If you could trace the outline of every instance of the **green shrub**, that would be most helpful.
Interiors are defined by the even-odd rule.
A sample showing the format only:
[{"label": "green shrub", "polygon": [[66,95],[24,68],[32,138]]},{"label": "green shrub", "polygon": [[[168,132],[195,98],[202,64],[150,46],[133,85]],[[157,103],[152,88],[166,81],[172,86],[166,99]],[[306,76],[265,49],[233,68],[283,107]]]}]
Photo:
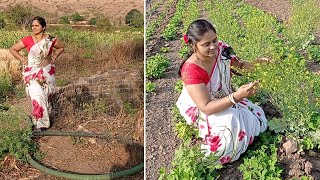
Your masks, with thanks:
[{"label": "green shrub", "polygon": [[88,24],[91,25],[96,25],[97,24],[97,20],[99,20],[95,17],[90,19]]},{"label": "green shrub", "polygon": [[[0,158],[7,154],[13,155],[20,160],[26,161],[25,155],[28,153],[33,154],[37,158],[39,154],[36,151],[36,144],[31,138],[31,123],[27,124],[28,119],[27,115],[17,109],[12,108],[14,107],[9,107],[10,110],[0,111],[0,148]],[[20,127],[22,123],[27,125],[24,127]]]},{"label": "green shrub", "polygon": [[0,75],[0,98],[2,98],[8,95],[8,94],[12,89],[13,91],[13,84],[11,76],[9,73],[3,73],[1,74]]},{"label": "green shrub", "polygon": [[169,65],[169,61],[165,56],[160,54],[156,54],[155,56],[152,56],[148,58],[146,68],[146,77],[149,79],[156,79],[160,78],[164,76],[164,73]]},{"label": "green shrub", "polygon": [[72,20],[76,22],[85,20],[85,17],[80,15],[78,12],[75,13],[71,15]]},{"label": "green shrub", "polygon": [[244,162],[239,166],[239,170],[243,173],[243,180],[258,179],[264,179],[281,180],[281,175],[282,171],[283,171],[278,163],[277,154],[278,147],[281,140],[281,136],[277,135],[271,135],[270,131],[262,133],[259,137],[259,139],[255,141],[254,145],[246,152],[244,158],[243,156]]},{"label": "green shrub", "polygon": [[144,25],[144,19],[143,15],[140,11],[136,9],[133,9],[129,11],[125,17],[125,23],[130,26],[137,27],[137,28],[145,26]]},{"label": "green shrub", "polygon": [[200,147],[196,146],[197,147],[189,147],[188,144],[190,143],[186,143],[182,145],[181,144],[180,149],[176,150],[174,158],[172,162],[172,168],[169,174],[166,174],[164,167],[160,169],[160,175],[159,180],[175,180],[186,179],[191,180],[206,179],[216,179],[220,176],[216,171],[224,166],[220,164],[214,162],[218,159],[213,156],[204,157],[204,154],[200,152]]},{"label": "green shrub", "polygon": [[10,22],[23,27],[24,28],[29,24],[33,17],[33,15],[31,9],[31,8],[23,6],[19,4],[18,4],[14,6],[9,6],[5,12],[6,20],[7,18]]},{"label": "green shrub", "polygon": [[101,29],[106,30],[110,30],[112,26],[110,20],[106,17],[99,17],[101,18],[97,19],[96,25]]},{"label": "green shrub", "polygon": [[4,28],[6,26],[4,14],[2,13],[0,13],[0,29]]},{"label": "green shrub", "polygon": [[59,18],[59,23],[64,24],[70,24],[69,18],[67,16],[63,16]]},{"label": "green shrub", "polygon": [[154,82],[148,81],[146,84],[146,92],[148,93],[153,92],[156,88],[156,84]]}]

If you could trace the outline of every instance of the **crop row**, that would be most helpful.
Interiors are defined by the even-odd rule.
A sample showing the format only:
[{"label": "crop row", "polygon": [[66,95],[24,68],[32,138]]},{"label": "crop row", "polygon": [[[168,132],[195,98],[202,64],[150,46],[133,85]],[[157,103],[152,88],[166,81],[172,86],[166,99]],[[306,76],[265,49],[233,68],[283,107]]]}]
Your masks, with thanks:
[{"label": "crop row", "polygon": [[[219,39],[224,41],[231,45],[236,51],[238,56],[248,61],[254,62],[255,59],[263,56],[271,58],[273,62],[267,65],[257,64],[256,69],[249,72],[240,72],[244,75],[240,77],[234,77],[234,86],[238,86],[244,83],[256,80],[260,80],[260,93],[254,98],[258,100],[262,101],[261,97],[268,97],[281,113],[282,117],[278,119],[274,118],[269,122],[270,128],[276,132],[282,132],[287,136],[300,142],[300,147],[307,149],[313,148],[319,145],[320,130],[317,125],[320,125],[320,114],[316,111],[319,109],[320,79],[317,75],[310,73],[306,66],[306,59],[299,53],[301,49],[305,49],[309,52],[308,58],[318,58],[317,50],[320,46],[310,45],[314,32],[319,25],[319,14],[320,10],[314,5],[314,1],[306,1],[302,4],[296,1],[293,5],[293,14],[288,21],[283,24],[278,22],[276,18],[260,10],[253,7],[234,0],[220,1],[217,0],[213,1],[206,0],[204,4],[211,22],[213,22],[218,32]],[[244,179],[268,178],[275,179],[280,179],[282,171],[277,162],[277,150],[278,144],[281,139],[280,136],[273,136],[268,132],[262,134],[260,139],[264,139],[260,145],[248,151],[243,157],[244,163],[239,168],[242,173]],[[219,169],[219,167],[212,168],[212,164],[203,166],[202,156],[191,151],[187,152],[186,148],[191,145],[182,145],[176,153],[176,157],[173,162],[173,167],[169,175],[161,169],[161,178],[165,178],[173,179],[183,177],[190,177],[197,179],[200,173],[202,178],[205,178],[201,172],[197,173],[200,167],[207,172],[212,172],[213,169]],[[177,118],[176,131],[179,138],[183,139],[186,144],[188,144],[189,140],[197,137],[197,132],[185,123],[176,108],[173,108],[173,114]],[[181,157],[180,153],[193,153],[190,158],[190,154],[184,154],[192,160],[195,165],[185,167],[181,166],[188,159]],[[176,89],[181,90],[181,80],[176,85]],[[212,178],[217,178],[216,174],[212,173],[206,173]],[[300,28],[301,22],[309,28]],[[267,142],[266,139],[273,140],[272,142]],[[176,173],[182,171],[183,169],[185,173]],[[313,18],[308,18],[311,14]],[[180,156],[180,160],[176,158]]]},{"label": "crop row", "polygon": [[170,7],[171,9],[174,2],[174,0],[169,0],[165,6],[165,8],[162,12],[158,14],[158,17],[152,20],[148,21],[146,29],[146,40],[149,40],[151,36],[155,33],[155,31],[160,25],[164,20],[165,18],[168,14]]}]

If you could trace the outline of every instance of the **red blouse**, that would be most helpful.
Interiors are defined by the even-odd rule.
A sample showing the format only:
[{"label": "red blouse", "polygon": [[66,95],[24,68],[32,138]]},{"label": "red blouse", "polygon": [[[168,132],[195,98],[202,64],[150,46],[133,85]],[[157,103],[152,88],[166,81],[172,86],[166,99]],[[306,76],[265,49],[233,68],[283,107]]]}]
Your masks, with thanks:
[{"label": "red blouse", "polygon": [[[181,74],[182,80],[186,85],[199,84],[204,83],[206,86],[209,82],[210,78],[211,78],[217,63],[217,60],[222,60],[220,59],[217,58],[217,59],[209,77],[207,72],[204,69],[197,65],[193,63],[185,62],[183,66],[182,65]],[[238,57],[234,54],[232,54],[230,65],[231,67],[234,62],[235,61],[239,61]],[[224,48],[230,47],[230,46],[226,44],[221,42],[220,44],[219,42],[219,46],[221,46]],[[218,55],[221,56],[220,49]]]},{"label": "red blouse", "polygon": [[[24,45],[26,48],[29,53],[31,48],[31,47],[35,44],[33,39],[32,36],[27,36],[21,39],[21,40]],[[49,55],[51,54],[53,47],[55,44],[57,40],[56,37],[53,41],[49,51]]]},{"label": "red blouse", "polygon": [[34,44],[34,42],[32,36],[27,36],[21,39],[21,40],[24,45],[28,51],[29,52],[31,48]]}]

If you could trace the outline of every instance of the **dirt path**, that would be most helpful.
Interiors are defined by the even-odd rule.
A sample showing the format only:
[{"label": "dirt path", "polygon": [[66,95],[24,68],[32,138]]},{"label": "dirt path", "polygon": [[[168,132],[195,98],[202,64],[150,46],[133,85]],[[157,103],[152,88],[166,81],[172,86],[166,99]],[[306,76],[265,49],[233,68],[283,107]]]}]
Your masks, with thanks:
[{"label": "dirt path", "polygon": [[[176,40],[167,42],[160,38],[161,32],[165,27],[165,24],[168,23],[169,17],[175,14],[172,7],[164,21],[160,26],[147,44],[147,57],[152,55],[159,51],[162,46],[170,47],[170,51],[164,55],[170,60],[170,65],[165,75],[165,77],[154,81],[157,85],[155,92],[147,95],[146,106],[146,168],[146,175],[147,179],[157,179],[159,176],[159,169],[164,166],[168,170],[172,160],[175,151],[180,144],[180,140],[176,138],[174,130],[174,120],[171,112],[171,108],[174,104],[174,99],[177,99],[177,95],[174,91],[175,82],[178,80],[177,70],[181,61],[178,57],[177,51],[178,52],[180,44],[180,40]],[[159,10],[163,9],[165,4],[162,4]]]}]

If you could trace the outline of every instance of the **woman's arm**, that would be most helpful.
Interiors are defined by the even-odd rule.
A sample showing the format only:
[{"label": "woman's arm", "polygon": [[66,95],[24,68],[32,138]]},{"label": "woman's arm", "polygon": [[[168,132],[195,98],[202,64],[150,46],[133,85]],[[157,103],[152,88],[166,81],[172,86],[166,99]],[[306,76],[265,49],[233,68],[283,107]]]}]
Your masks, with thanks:
[{"label": "woman's arm", "polygon": [[28,61],[27,58],[26,58],[19,53],[19,51],[23,49],[24,47],[25,49],[25,45],[21,42],[23,41],[19,41],[10,48],[9,47],[9,51],[16,59],[20,60],[20,63],[27,64]]},{"label": "woman's arm", "polygon": [[54,63],[56,59],[64,50],[64,43],[63,45],[62,41],[57,40],[54,46],[55,50],[52,56],[52,63]]},{"label": "woman's arm", "polygon": [[[186,85],[186,88],[193,101],[194,101],[197,106],[204,114],[209,115],[223,111],[232,106],[233,104],[229,98],[227,97],[222,98],[214,101],[210,99],[209,93],[206,87],[203,83],[200,84]],[[238,102],[242,100],[244,98],[251,96],[257,92],[258,81],[251,83],[241,86],[233,95],[235,101]]]},{"label": "woman's arm", "polygon": [[255,63],[267,63],[271,61],[270,59],[264,57],[256,59],[256,61],[252,63],[245,61],[234,61],[232,64],[232,66],[235,66],[241,69],[252,69],[254,67]]}]

